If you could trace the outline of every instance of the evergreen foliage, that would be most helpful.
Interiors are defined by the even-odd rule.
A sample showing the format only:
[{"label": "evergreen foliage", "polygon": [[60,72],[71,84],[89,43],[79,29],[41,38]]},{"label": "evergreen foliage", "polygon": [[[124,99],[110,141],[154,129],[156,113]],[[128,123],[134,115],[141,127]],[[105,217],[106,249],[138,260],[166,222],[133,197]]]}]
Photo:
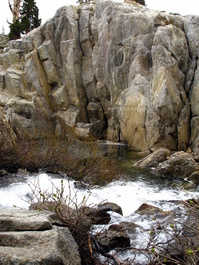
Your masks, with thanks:
[{"label": "evergreen foliage", "polygon": [[23,3],[22,9],[20,10],[21,20],[21,32],[23,33],[27,33],[33,29],[39,27],[41,23],[41,19],[39,19],[39,10],[37,6],[36,7],[36,2],[33,0],[24,0]]},{"label": "evergreen foliage", "polygon": [[21,34],[25,34],[41,25],[41,19],[39,19],[39,10],[36,4],[35,0],[24,0],[23,3],[22,7],[21,7],[19,19],[15,20],[14,22],[10,24],[10,31],[9,36],[10,40],[17,39],[21,37]]},{"label": "evergreen foliage", "polygon": [[145,0],[136,0],[136,2],[140,4],[145,6],[146,4],[145,5]]},{"label": "evergreen foliage", "polygon": [[21,25],[19,19],[16,20],[12,23],[10,24],[9,29],[10,27],[9,39],[12,40],[20,38],[21,29]]}]

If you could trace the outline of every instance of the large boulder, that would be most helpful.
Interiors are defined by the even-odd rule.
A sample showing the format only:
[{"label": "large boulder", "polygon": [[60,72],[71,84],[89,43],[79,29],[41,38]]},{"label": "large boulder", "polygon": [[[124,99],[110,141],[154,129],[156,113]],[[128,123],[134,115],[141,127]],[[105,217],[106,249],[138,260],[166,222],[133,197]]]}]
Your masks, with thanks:
[{"label": "large boulder", "polygon": [[153,171],[156,174],[162,176],[160,175],[167,176],[175,176],[181,178],[186,178],[190,177],[192,173],[196,171],[197,173],[199,170],[199,166],[196,162],[191,154],[186,153],[182,151],[172,154],[166,161],[165,161],[159,164]]},{"label": "large boulder", "polygon": [[63,226],[57,218],[55,214],[49,212],[45,212],[21,210],[0,210],[0,264],[4,265],[19,264],[49,264],[80,265],[81,261],[77,245],[68,228]]},{"label": "large boulder", "polygon": [[187,179],[193,182],[198,185],[199,181],[199,166],[194,157],[187,149],[187,153],[183,151],[176,152],[172,154],[171,153],[168,149],[160,148],[142,159],[133,164],[133,167],[137,167],[143,169],[147,168],[150,169],[153,174],[160,176],[178,177],[180,178]]},{"label": "large boulder", "polygon": [[169,150],[164,148],[161,148],[150,154],[142,159],[135,163],[134,164],[133,166],[143,168],[150,168],[158,166],[159,163],[164,161],[170,156],[170,152]]},{"label": "large boulder", "polygon": [[161,209],[155,206],[144,203],[134,212],[139,214],[142,215],[156,215],[163,212]]}]

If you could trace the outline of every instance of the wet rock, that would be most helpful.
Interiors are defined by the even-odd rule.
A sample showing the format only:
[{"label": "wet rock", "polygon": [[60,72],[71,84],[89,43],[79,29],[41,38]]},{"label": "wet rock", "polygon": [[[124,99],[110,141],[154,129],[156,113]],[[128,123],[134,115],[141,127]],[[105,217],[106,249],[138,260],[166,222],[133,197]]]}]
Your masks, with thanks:
[{"label": "wet rock", "polygon": [[120,225],[126,229],[126,230],[129,234],[136,233],[136,229],[139,228],[139,229],[143,229],[142,227],[134,223],[125,221],[123,221],[118,224]]},{"label": "wet rock", "polygon": [[96,236],[97,240],[98,240],[99,244],[105,252],[109,252],[110,250],[118,247],[122,248],[129,247],[130,245],[130,240],[128,236],[127,235],[126,230],[123,226],[114,224],[115,225],[111,225],[107,230],[103,231]]},{"label": "wet rock", "polygon": [[191,181],[192,182],[186,182],[182,184],[183,188],[186,190],[196,190],[197,188],[197,184],[196,184]]},{"label": "wet rock", "polygon": [[193,182],[194,184],[199,185],[199,171],[194,171],[188,178],[188,180]]},{"label": "wet rock", "polygon": [[108,213],[106,212],[108,211],[102,210],[98,210],[90,208],[92,209],[88,210],[88,211],[86,215],[89,220],[92,224],[108,224],[110,222],[111,218],[110,214]]},{"label": "wet rock", "polygon": [[155,206],[144,203],[134,212],[139,214],[142,215],[152,215],[162,213],[163,211],[159,208]]},{"label": "wet rock", "polygon": [[49,212],[45,212],[21,210],[0,210],[0,264],[4,265],[19,264],[19,265],[26,264],[33,264],[37,265],[42,264],[47,264],[80,265],[81,261],[77,245],[68,228],[55,225],[57,217],[56,215]]},{"label": "wet rock", "polygon": [[143,168],[149,168],[158,166],[159,163],[164,161],[170,156],[170,152],[169,150],[164,148],[161,148],[150,154],[142,159],[135,163],[134,164],[133,166]]},{"label": "wet rock", "polygon": [[76,181],[74,182],[74,186],[76,189],[85,190],[89,190],[89,186],[83,182],[81,181]]},{"label": "wet rock", "polygon": [[111,218],[109,213],[107,212],[110,211],[115,212],[121,214],[119,215],[123,215],[121,207],[114,203],[108,202],[106,203],[104,203],[97,206],[97,208],[88,208],[87,212],[87,216],[88,216],[92,223],[93,224],[107,224],[110,222]]},{"label": "wet rock", "polygon": [[25,176],[29,175],[29,173],[27,169],[20,168],[17,170],[17,174],[20,175]]},{"label": "wet rock", "polygon": [[122,208],[118,205],[116,203],[106,202],[107,203],[100,204],[97,208],[98,211],[112,211],[117,213],[121,215],[123,215]]},{"label": "wet rock", "polygon": [[98,205],[100,206],[94,207],[84,207],[80,208],[84,216],[84,221],[88,223],[90,223],[90,227],[92,224],[107,224],[110,222],[111,218],[111,214],[107,212],[112,211],[118,213],[122,215],[122,211],[121,207],[114,203],[110,203],[108,202],[106,203]]}]

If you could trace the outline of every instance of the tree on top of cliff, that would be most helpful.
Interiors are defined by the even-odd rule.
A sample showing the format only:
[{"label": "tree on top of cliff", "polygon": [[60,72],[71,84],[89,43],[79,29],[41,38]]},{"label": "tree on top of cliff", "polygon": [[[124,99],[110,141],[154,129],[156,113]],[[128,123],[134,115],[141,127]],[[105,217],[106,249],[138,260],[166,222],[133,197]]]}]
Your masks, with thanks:
[{"label": "tree on top of cliff", "polygon": [[19,39],[20,37],[21,29],[21,25],[19,19],[16,20],[12,23],[11,23],[9,27],[10,27],[9,39],[11,40],[15,39]]},{"label": "tree on top of cliff", "polygon": [[94,0],[77,0],[77,2],[82,3],[87,2],[85,3],[89,2],[92,2]]},{"label": "tree on top of cliff", "polygon": [[145,6],[146,4],[145,5],[145,0],[136,0],[136,2],[140,4]]},{"label": "tree on top of cliff", "polygon": [[9,26],[10,28],[9,39],[15,39],[20,38],[20,23],[19,19],[20,11],[20,5],[22,0],[8,0],[8,4],[13,17],[12,18],[12,23],[9,23],[9,21],[7,21],[10,26]]},{"label": "tree on top of cliff", "polygon": [[27,33],[41,24],[41,19],[39,19],[39,10],[36,4],[35,0],[23,0],[23,5],[22,6],[20,10],[20,4],[22,0],[8,0],[9,6],[11,11],[13,15],[13,23],[9,23],[10,25],[10,31],[9,36],[10,40],[20,38],[21,34]]},{"label": "tree on top of cliff", "polygon": [[39,10],[37,6],[36,7],[36,2],[33,0],[24,0],[23,3],[23,5],[20,11],[21,19],[21,27],[22,33],[27,33],[33,29],[41,25],[41,19],[39,19]]}]

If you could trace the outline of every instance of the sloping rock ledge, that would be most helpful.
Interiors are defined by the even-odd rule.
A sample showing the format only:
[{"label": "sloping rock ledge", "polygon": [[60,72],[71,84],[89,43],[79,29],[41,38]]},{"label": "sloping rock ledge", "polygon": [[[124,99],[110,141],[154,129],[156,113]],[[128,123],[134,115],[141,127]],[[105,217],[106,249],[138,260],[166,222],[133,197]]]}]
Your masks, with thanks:
[{"label": "sloping rock ledge", "polygon": [[10,210],[0,209],[0,264],[4,265],[19,264],[47,264],[80,265],[81,261],[77,245],[68,228],[61,224],[61,223],[53,213],[46,211],[41,212],[32,210],[31,211],[25,210]]}]

